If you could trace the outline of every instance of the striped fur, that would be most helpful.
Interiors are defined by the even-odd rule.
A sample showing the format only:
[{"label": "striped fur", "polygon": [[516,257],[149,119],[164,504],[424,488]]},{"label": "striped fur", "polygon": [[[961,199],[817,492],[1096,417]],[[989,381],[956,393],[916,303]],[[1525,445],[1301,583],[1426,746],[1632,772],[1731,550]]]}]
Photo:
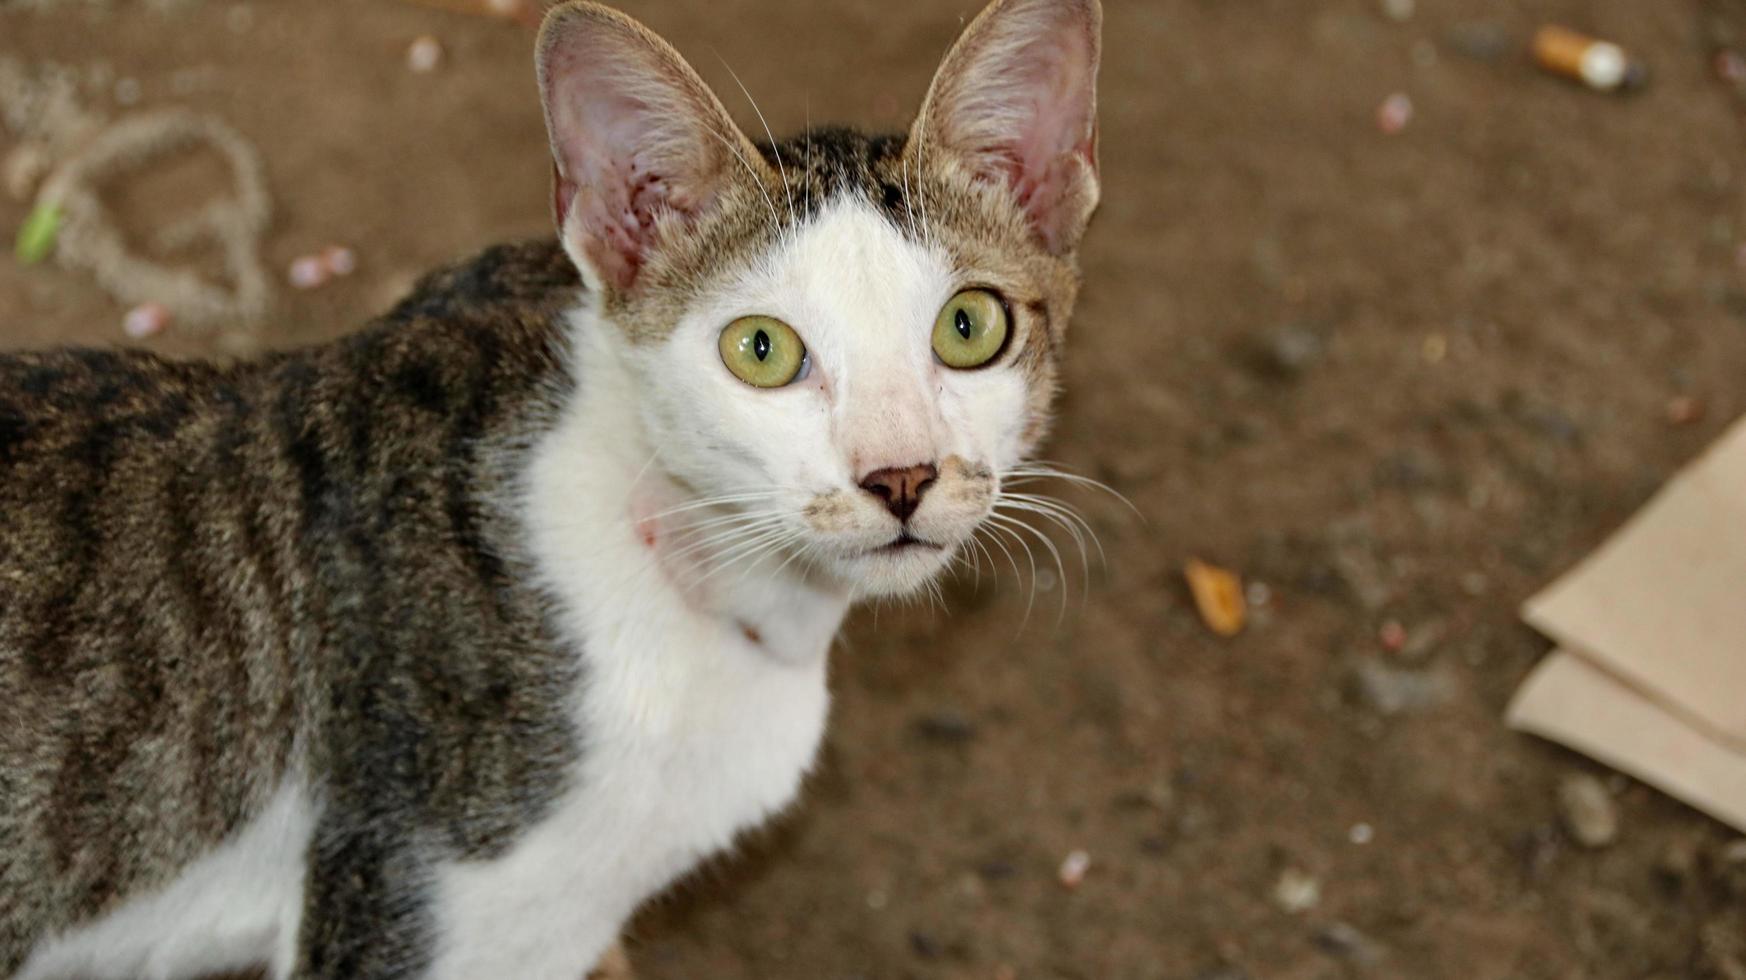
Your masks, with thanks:
[{"label": "striped fur", "polygon": [[[296,839],[295,860],[270,866],[302,909],[266,950],[275,978],[477,976],[471,964],[517,962],[542,977],[580,973],[637,901],[791,797],[824,722],[823,650],[858,582],[781,582],[811,596],[814,614],[752,625],[675,606],[675,631],[641,622],[653,641],[726,635],[735,648],[598,650],[574,613],[604,595],[557,594],[552,568],[586,560],[540,553],[530,473],[587,470],[621,443],[612,413],[577,416],[592,391],[704,412],[690,388],[655,392],[682,320],[765,265],[800,261],[812,286],[854,274],[858,335],[818,344],[820,374],[856,375],[848,393],[844,439],[911,463],[945,445],[979,449],[987,459],[942,454],[936,509],[975,510],[1045,429],[1062,338],[1079,283],[1073,248],[1096,200],[1094,126],[1078,101],[1027,122],[1025,92],[1005,99],[1015,125],[1070,130],[1024,134],[1012,145],[953,146],[963,110],[985,98],[978,74],[1059,90],[1046,71],[1019,71],[999,60],[1039,54],[1087,86],[1096,69],[1096,0],[996,0],[947,60],[914,131],[902,137],[823,129],[751,152],[694,213],[678,214],[698,188],[644,180],[627,198],[634,254],[605,254],[625,241],[577,243],[561,198],[559,241],[500,246],[426,279],[392,312],[337,342],[229,366],[176,362],[137,352],[70,350],[0,355],[0,977],[115,972],[80,966],[120,922],[138,933],[174,917],[184,888],[256,865],[223,863],[230,850]],[[614,801],[589,796],[593,786],[633,787],[678,844],[633,840],[601,864],[623,863],[614,906],[561,951],[497,899],[529,894],[515,868],[551,871],[531,892],[567,900],[592,869],[563,868],[577,826],[627,833]],[[978,380],[916,386],[898,355],[945,300],[926,290],[953,281],[998,290],[1010,309],[1016,341]],[[640,26],[591,4],[567,4],[552,15],[560,30],[612,30],[658,70],[695,76]],[[756,471],[756,453],[718,441],[687,469],[671,458],[646,482],[696,494],[728,460]],[[678,705],[713,716],[722,729],[681,728],[664,744],[643,725]],[[765,437],[848,471],[862,450],[800,444],[774,424]],[[480,955],[502,917],[522,927],[522,960]],[[858,494],[863,474],[850,471],[829,499],[891,519]],[[713,819],[690,820],[687,777],[723,808]],[[850,243],[890,268],[837,269],[831,258]],[[929,446],[949,387],[959,427]],[[637,746],[635,758],[590,756],[591,738]],[[908,268],[906,306],[875,316],[898,292],[895,268]],[[723,690],[748,704],[757,724],[736,726],[742,702],[710,703]],[[806,647],[787,665],[771,652],[791,639]],[[708,753],[739,745],[745,771]],[[621,513],[602,534],[641,535]],[[625,409],[626,430],[659,414]],[[605,772],[651,761],[672,771]],[[687,662],[694,677],[668,678],[659,671]],[[641,214],[647,193],[670,195]]]},{"label": "striped fur", "polygon": [[576,273],[553,243],[494,248],[470,263],[428,279],[397,310],[362,332],[330,345],[232,367],[170,362],[147,354],[74,350],[0,356],[0,706],[0,976],[16,971],[35,939],[101,915],[127,896],[161,884],[252,816],[293,765],[319,773],[330,797],[316,843],[309,901],[347,912],[314,919],[314,928],[336,930],[324,976],[373,976],[365,962],[422,942],[388,871],[405,864],[411,840],[444,855],[490,855],[563,789],[563,773],[580,744],[561,706],[577,662],[550,639],[542,598],[523,584],[513,534],[494,505],[513,457],[490,450],[535,439],[566,392],[556,315],[577,298]]}]

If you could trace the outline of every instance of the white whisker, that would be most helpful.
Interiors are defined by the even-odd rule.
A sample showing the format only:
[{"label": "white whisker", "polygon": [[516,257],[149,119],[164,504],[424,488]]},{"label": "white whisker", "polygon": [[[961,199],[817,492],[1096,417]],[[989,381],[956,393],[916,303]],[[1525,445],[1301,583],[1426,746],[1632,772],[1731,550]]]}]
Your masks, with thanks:
[{"label": "white whisker", "polygon": [[686,503],[648,516],[647,520],[658,520],[689,511],[728,504],[739,504],[776,498],[792,488],[779,488],[740,492],[691,500]]},{"label": "white whisker", "polygon": [[749,91],[737,74],[718,52],[718,57],[744,95],[756,114],[766,133],[772,153],[776,160],[783,186],[785,199],[788,207],[791,224],[796,222],[793,205],[792,191],[782,159],[782,155],[764,115]]},{"label": "white whisker", "polygon": [[669,561],[675,561],[701,551],[711,551],[735,544],[748,538],[768,532],[781,527],[785,523],[785,519],[778,516],[741,526],[733,526],[698,540],[691,541],[676,551],[665,555]]},{"label": "white whisker", "polygon": [[733,140],[712,129],[707,131],[729,149],[739,161],[762,195],[769,211],[773,223],[781,226],[781,220],[763,180],[738,146],[734,145]]},{"label": "white whisker", "polygon": [[996,512],[990,515],[989,520],[997,522],[1005,522],[1014,528],[1028,532],[1048,551],[1057,567],[1061,592],[1061,606],[1058,617],[1058,623],[1064,620],[1067,606],[1066,596],[1067,584],[1067,577],[1064,564],[1059,549],[1049,537],[1037,528],[1014,517]]},{"label": "white whisker", "polygon": [[[1030,574],[1031,586],[1024,616],[1020,629],[1027,623],[1034,607],[1037,579],[1034,553],[1021,535],[1005,526],[1005,522],[996,520],[999,515],[991,513],[985,520],[984,526],[1001,536],[993,539],[1008,554],[1009,559],[1013,558],[1012,552],[1006,548],[1003,538],[1009,537],[1026,553]],[[1022,578],[1017,565],[1014,559],[1015,576]]]},{"label": "white whisker", "polygon": [[1054,464],[1047,461],[1030,461],[1014,467],[1004,475],[1003,482],[1018,485],[1034,482],[1041,479],[1056,479],[1097,490],[1109,495],[1120,502],[1144,523],[1145,516],[1130,499],[1104,482],[1059,468],[1058,464]]}]

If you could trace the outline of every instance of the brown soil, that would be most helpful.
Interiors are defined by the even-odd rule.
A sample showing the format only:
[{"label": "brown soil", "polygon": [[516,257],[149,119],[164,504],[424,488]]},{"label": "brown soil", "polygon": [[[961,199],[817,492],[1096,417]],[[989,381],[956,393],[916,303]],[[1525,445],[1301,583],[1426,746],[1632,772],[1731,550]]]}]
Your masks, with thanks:
[{"label": "brown soil", "polygon": [[[1387,20],[1369,0],[1111,0],[1103,88],[1105,204],[1083,256],[1087,279],[1052,456],[1126,493],[1145,520],[1096,495],[1071,494],[1102,535],[1108,566],[1037,587],[1011,573],[949,589],[950,612],[890,608],[857,616],[835,658],[836,712],[819,770],[794,813],[655,907],[632,928],[632,955],[647,978],[1649,978],[1746,976],[1746,868],[1724,868],[1725,828],[1642,786],[1613,778],[1624,830],[1610,849],[1583,851],[1559,829],[1557,780],[1598,766],[1501,726],[1507,697],[1548,646],[1515,620],[1518,602],[1593,547],[1746,405],[1746,283],[1733,251],[1746,232],[1741,104],[1711,73],[1711,20],[1746,27],[1741,10],[1689,0],[1427,0],[1407,23]],[[141,84],[144,106],[183,104],[220,114],[261,147],[277,207],[265,253],[277,276],[294,256],[340,240],[358,248],[360,273],[314,293],[284,292],[264,341],[291,346],[352,328],[419,270],[496,240],[545,230],[548,170],[525,29],[392,2],[256,2],[245,25],[221,5],[65,2],[47,14],[0,6],[0,53],[85,67],[100,59]],[[753,120],[722,63],[733,65],[779,130],[828,119],[898,125],[973,0],[940,3],[641,0],[625,4],[684,50],[744,119]],[[82,275],[0,261],[0,340],[10,346],[120,341],[120,309]],[[1536,72],[1518,54],[1534,26],[1563,21],[1624,41],[1655,69],[1650,90],[1630,100],[1597,95]],[[1178,573],[1190,555],[1236,567],[1272,592],[1247,633],[1223,642],[1200,626]],[[1354,679],[1366,663],[1411,672],[1428,698],[1390,714]],[[1274,886],[1289,869],[1319,881],[1320,903],[1293,915],[1275,904]],[[1375,109],[1393,91],[1409,93],[1417,114],[1398,136],[1379,133]],[[434,75],[405,70],[407,42],[429,31],[449,53]],[[175,354],[214,349],[213,339],[176,331],[148,343]],[[1093,863],[1076,891],[1057,882],[1057,866],[1077,848]],[[1666,404],[1688,394],[1708,407],[1700,421],[1670,424]],[[1377,635],[1390,619],[1406,626],[1407,652],[1388,654]],[[0,200],[0,230],[18,227],[23,205]]]}]

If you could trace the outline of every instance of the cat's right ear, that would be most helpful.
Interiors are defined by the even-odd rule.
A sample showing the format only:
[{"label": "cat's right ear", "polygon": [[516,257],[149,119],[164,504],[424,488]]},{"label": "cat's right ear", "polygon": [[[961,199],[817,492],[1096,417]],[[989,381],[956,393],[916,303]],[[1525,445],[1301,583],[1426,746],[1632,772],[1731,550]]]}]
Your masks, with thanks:
[{"label": "cat's right ear", "polygon": [[568,3],[549,11],[537,40],[537,73],[554,161],[554,212],[562,243],[592,289],[632,291],[649,248],[675,225],[689,225],[707,212],[731,179],[749,179],[745,171],[769,167],[698,75],[665,41],[626,15],[594,3]]},{"label": "cat's right ear", "polygon": [[964,166],[975,178],[1007,187],[1024,212],[1035,235],[1051,253],[1073,252],[1100,196],[1097,160],[1096,80],[1100,56],[1102,15],[1100,0],[994,0],[967,27],[938,70],[906,145],[906,163],[943,155]]}]

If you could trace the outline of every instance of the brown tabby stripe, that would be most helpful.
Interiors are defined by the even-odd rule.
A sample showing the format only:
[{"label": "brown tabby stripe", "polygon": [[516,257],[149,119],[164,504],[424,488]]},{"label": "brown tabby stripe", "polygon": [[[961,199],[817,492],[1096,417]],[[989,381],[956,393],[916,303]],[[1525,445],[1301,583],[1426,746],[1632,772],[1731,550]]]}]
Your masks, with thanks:
[{"label": "brown tabby stripe", "polygon": [[567,384],[557,313],[576,302],[577,277],[553,242],[500,247],[426,279],[401,306],[364,331],[336,343],[229,368],[169,362],[146,354],[79,350],[0,355],[0,976],[16,970],[36,938],[98,915],[121,898],[163,881],[256,813],[294,766],[311,777],[324,803],[308,898],[324,905],[305,939],[309,976],[359,976],[416,963],[426,944],[418,888],[433,856],[495,854],[555,796],[580,745],[564,711],[577,660],[550,633],[545,597],[528,589],[509,505],[515,455],[491,450],[527,444],[549,425]]}]

